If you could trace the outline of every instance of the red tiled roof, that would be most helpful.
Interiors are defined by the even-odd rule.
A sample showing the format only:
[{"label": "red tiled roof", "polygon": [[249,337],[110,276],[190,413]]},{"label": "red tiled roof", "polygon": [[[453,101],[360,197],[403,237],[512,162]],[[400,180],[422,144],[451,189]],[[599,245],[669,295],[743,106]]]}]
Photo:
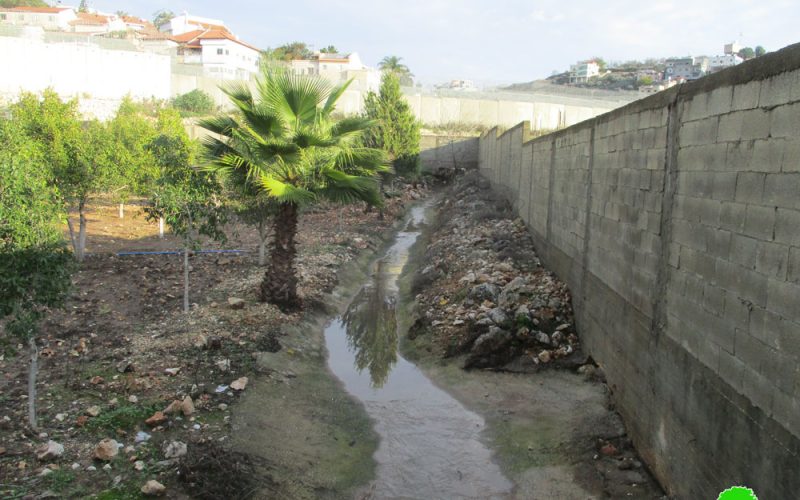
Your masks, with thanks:
[{"label": "red tiled roof", "polygon": [[0,11],[7,12],[35,13],[45,13],[56,14],[66,10],[71,10],[70,8],[62,7],[12,7],[10,8],[0,8]]},{"label": "red tiled roof", "polygon": [[124,22],[132,24],[140,24],[145,26],[150,25],[151,25],[150,21],[148,21],[144,19],[133,16],[122,16],[121,18]]},{"label": "red tiled roof", "polygon": [[111,19],[107,16],[82,12],[77,12],[77,18],[69,23],[72,25],[107,25]]},{"label": "red tiled roof", "polygon": [[261,50],[238,39],[225,29],[209,29],[205,30],[196,30],[171,37],[173,40],[184,45],[189,48],[201,48],[200,40],[229,40],[254,50],[258,51]]}]

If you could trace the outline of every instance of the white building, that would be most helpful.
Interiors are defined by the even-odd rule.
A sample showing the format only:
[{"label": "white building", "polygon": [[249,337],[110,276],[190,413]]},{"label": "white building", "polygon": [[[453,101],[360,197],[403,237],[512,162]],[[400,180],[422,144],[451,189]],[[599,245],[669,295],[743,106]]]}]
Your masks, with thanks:
[{"label": "white building", "polygon": [[83,12],[77,12],[74,20],[70,21],[70,31],[77,33],[91,34],[94,35],[125,31],[128,29],[125,20],[114,14],[106,14]]},{"label": "white building", "polygon": [[709,64],[709,71],[713,72],[721,70],[725,68],[737,65],[744,61],[738,54],[735,53],[718,56],[711,56]]},{"label": "white building", "polygon": [[0,24],[24,26],[37,26],[47,30],[52,30],[71,31],[71,25],[69,24],[77,18],[75,10],[68,7],[14,7],[12,8],[0,8]]},{"label": "white building", "polygon": [[570,83],[586,83],[591,77],[599,75],[600,71],[600,66],[596,61],[590,60],[576,63],[570,67]]},{"label": "white building", "polygon": [[185,11],[184,13],[171,19],[167,22],[157,27],[161,31],[174,36],[180,35],[199,30],[221,30],[228,31],[223,21],[215,19],[189,15]]},{"label": "white building", "polygon": [[335,85],[340,85],[353,78],[349,89],[366,92],[379,90],[381,76],[378,70],[365,66],[357,53],[346,54],[324,53],[317,53],[310,59],[294,60],[290,62],[291,69],[295,74],[321,76]]},{"label": "white building", "polygon": [[260,50],[242,41],[225,29],[204,29],[187,32],[171,38],[178,43],[178,62],[186,64],[196,64],[201,65],[205,74],[214,78],[226,80],[248,80],[259,71]]},{"label": "white building", "polygon": [[688,57],[684,58],[667,59],[664,76],[665,80],[672,80],[682,78],[688,81],[697,79],[705,75],[709,68],[710,60],[706,57]]},{"label": "white building", "polygon": [[737,54],[741,51],[743,47],[739,44],[736,42],[731,42],[733,43],[725,44],[724,47],[724,54],[727,55],[733,55]]}]

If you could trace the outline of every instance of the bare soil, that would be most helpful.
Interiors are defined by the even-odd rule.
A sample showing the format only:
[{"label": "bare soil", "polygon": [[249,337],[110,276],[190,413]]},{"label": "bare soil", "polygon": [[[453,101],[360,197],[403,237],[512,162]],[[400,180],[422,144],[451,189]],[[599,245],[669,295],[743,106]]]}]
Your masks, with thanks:
[{"label": "bare soil", "polygon": [[[229,385],[244,376],[256,380],[258,353],[279,352],[287,342],[282,325],[298,324],[321,309],[338,281],[337,269],[382,244],[382,235],[423,190],[408,186],[388,201],[385,220],[359,206],[324,206],[306,211],[301,218],[297,268],[306,310],[288,316],[273,306],[256,302],[256,289],[265,269],[258,267],[256,230],[234,222],[226,229],[230,239],[224,245],[206,241],[204,248],[246,250],[244,254],[199,254],[191,256],[191,313],[182,314],[182,261],[180,255],[117,256],[117,252],[180,250],[182,241],[170,235],[159,239],[157,225],[147,222],[136,203],[126,205],[125,218],[119,219],[117,204],[98,202],[89,211],[87,258],[73,277],[74,286],[64,309],[53,311],[42,323],[38,340],[41,352],[38,389],[39,429],[36,433],[26,426],[28,357],[20,345],[17,356],[7,352],[0,360],[0,498],[139,498],[142,485],[153,478],[166,486],[169,498],[211,498],[221,485],[230,498],[245,498],[258,492],[281,498],[295,497],[291,491],[315,491],[314,478],[288,478],[271,458],[236,453],[231,416],[238,402],[258,381],[238,392]],[[173,401],[191,397],[195,411],[189,415],[172,414],[155,427],[144,422]],[[121,446],[118,455],[107,463],[93,458],[94,446],[103,438],[115,439]],[[35,449],[52,439],[66,448],[60,457],[38,461]],[[188,444],[189,455],[176,459],[165,456],[165,447],[174,440]],[[244,309],[232,309],[227,302],[232,296],[245,299]],[[345,397],[349,414],[359,416],[359,410]],[[332,397],[343,397],[329,380]],[[137,433],[146,433],[146,441],[136,443]],[[213,464],[239,464],[232,468],[217,467]],[[350,487],[341,482],[329,488]]]}]

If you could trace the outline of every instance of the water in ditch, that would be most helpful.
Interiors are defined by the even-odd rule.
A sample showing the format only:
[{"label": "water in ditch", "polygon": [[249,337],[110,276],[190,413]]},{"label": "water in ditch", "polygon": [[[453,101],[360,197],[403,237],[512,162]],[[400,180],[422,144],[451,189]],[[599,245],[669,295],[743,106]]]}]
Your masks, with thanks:
[{"label": "water in ditch", "polygon": [[399,310],[398,277],[409,256],[409,250],[420,234],[418,227],[426,221],[427,205],[412,208],[405,231],[399,232],[394,243],[376,263],[370,278],[363,286],[343,315],[334,319],[325,331],[330,368],[343,383],[347,391],[362,401],[382,440],[374,457],[378,465],[377,477],[370,489],[371,498],[510,498],[513,486],[493,461],[492,452],[481,442],[481,433],[485,425],[482,417],[468,410],[446,392],[438,388],[412,363],[404,359],[398,352],[399,335],[396,315]]}]

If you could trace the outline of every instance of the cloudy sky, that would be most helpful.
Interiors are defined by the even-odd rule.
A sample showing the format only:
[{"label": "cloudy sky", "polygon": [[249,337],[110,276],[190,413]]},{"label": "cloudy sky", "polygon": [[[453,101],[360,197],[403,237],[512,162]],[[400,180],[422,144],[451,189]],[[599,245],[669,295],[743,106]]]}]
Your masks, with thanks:
[{"label": "cloudy sky", "polygon": [[523,82],[548,76],[555,70],[563,71],[574,61],[596,56],[612,61],[686,55],[710,55],[721,53],[723,44],[735,40],[750,46],[762,45],[771,51],[800,41],[800,3],[796,0],[496,0],[295,0],[289,1],[221,0],[89,0],[90,7],[109,12],[123,10],[149,19],[160,8],[224,20],[227,26],[244,40],[261,47],[274,47],[290,41],[303,41],[317,48],[332,44],[344,52],[358,52],[366,64],[375,65],[385,55],[399,55],[421,82],[431,84],[455,78],[471,79],[484,84]]}]

